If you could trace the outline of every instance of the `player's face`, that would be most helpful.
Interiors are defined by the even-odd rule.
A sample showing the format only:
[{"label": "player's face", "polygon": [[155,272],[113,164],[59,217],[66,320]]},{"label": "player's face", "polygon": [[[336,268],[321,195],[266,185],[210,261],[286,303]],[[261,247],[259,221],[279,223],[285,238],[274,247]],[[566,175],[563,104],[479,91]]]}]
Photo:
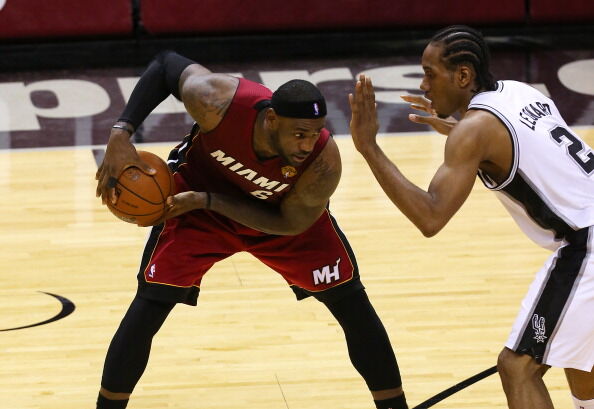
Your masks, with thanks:
[{"label": "player's face", "polygon": [[312,152],[316,143],[325,124],[325,118],[309,119],[299,119],[293,118],[279,117],[277,130],[272,135],[271,140],[273,147],[277,153],[287,164],[297,167],[301,165]]},{"label": "player's face", "polygon": [[440,117],[447,117],[464,107],[460,107],[460,90],[457,86],[455,79],[455,72],[448,69],[442,59],[443,47],[435,43],[430,43],[424,50],[422,58],[422,67],[424,71],[424,76],[420,87],[425,93],[425,97],[432,101],[432,107]]}]

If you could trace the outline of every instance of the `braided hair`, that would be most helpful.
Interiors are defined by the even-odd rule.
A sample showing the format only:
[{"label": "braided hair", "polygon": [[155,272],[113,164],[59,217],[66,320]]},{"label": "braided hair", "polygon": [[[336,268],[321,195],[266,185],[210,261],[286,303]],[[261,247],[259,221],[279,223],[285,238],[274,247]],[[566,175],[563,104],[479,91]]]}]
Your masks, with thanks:
[{"label": "braided hair", "polygon": [[490,61],[490,55],[488,47],[481,33],[473,28],[462,25],[454,25],[445,28],[436,33],[431,40],[431,43],[438,43],[444,46],[442,58],[448,69],[453,69],[458,65],[462,63],[468,63],[472,65],[476,73],[476,78],[479,88],[476,92],[483,90],[492,91],[496,89],[496,83],[489,69]]}]

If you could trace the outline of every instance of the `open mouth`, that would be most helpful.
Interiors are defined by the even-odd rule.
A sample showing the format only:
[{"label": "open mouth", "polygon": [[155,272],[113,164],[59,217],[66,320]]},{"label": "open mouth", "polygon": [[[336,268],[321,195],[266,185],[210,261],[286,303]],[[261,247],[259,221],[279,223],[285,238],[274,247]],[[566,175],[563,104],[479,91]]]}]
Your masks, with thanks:
[{"label": "open mouth", "polygon": [[300,163],[306,160],[308,156],[309,155],[299,155],[296,154],[292,155],[294,161]]}]

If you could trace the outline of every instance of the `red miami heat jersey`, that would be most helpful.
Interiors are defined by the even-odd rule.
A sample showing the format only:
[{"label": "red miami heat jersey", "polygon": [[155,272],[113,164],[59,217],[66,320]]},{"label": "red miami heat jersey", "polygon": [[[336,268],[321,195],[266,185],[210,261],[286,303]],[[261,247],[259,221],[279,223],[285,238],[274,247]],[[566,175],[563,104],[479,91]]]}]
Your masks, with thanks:
[{"label": "red miami heat jersey", "polygon": [[[304,171],[319,154],[326,144],[330,135],[329,130],[323,129],[313,151],[303,164],[298,167],[289,166],[279,157],[263,160],[258,159],[253,148],[253,132],[258,113],[267,107],[272,94],[270,90],[262,85],[245,79],[240,79],[235,95],[222,120],[214,130],[203,134],[196,126],[190,136],[177,149],[177,157],[172,155],[169,162],[183,179],[176,178],[179,190],[205,191],[233,196],[249,196],[256,200],[262,200],[275,205],[288,193]],[[211,216],[218,219],[239,232],[244,232],[246,227],[214,212],[209,212]]]},{"label": "red miami heat jersey", "polygon": [[[360,280],[355,257],[348,241],[327,208],[307,230],[296,235],[271,235],[245,226],[213,211],[200,209],[169,219],[162,225],[154,227],[146,244],[139,274],[139,294],[150,299],[196,305],[203,275],[216,263],[238,252],[248,252],[284,278],[294,291],[298,299],[313,295],[325,302],[341,299],[345,295],[364,288]],[[168,162],[173,170],[178,192],[190,190],[215,192],[233,197],[248,198],[277,206],[327,144],[330,134],[324,129],[312,152],[305,162],[298,168],[287,167],[279,157],[261,161],[256,157],[253,147],[253,132],[258,114],[269,105],[272,92],[259,84],[241,78],[232,101],[219,125],[211,132],[201,133],[195,125],[191,133],[171,152]]]}]

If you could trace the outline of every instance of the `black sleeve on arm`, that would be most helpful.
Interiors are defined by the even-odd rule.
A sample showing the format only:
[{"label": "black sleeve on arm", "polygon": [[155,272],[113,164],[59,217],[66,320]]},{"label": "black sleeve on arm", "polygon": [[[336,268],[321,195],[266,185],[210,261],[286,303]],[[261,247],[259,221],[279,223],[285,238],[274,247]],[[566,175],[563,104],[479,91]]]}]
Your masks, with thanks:
[{"label": "black sleeve on arm", "polygon": [[124,110],[118,121],[128,122],[136,129],[153,110],[166,98],[172,93],[177,99],[181,100],[179,89],[179,79],[184,69],[195,62],[172,51],[164,51],[157,55],[140,78],[134,89]]}]

